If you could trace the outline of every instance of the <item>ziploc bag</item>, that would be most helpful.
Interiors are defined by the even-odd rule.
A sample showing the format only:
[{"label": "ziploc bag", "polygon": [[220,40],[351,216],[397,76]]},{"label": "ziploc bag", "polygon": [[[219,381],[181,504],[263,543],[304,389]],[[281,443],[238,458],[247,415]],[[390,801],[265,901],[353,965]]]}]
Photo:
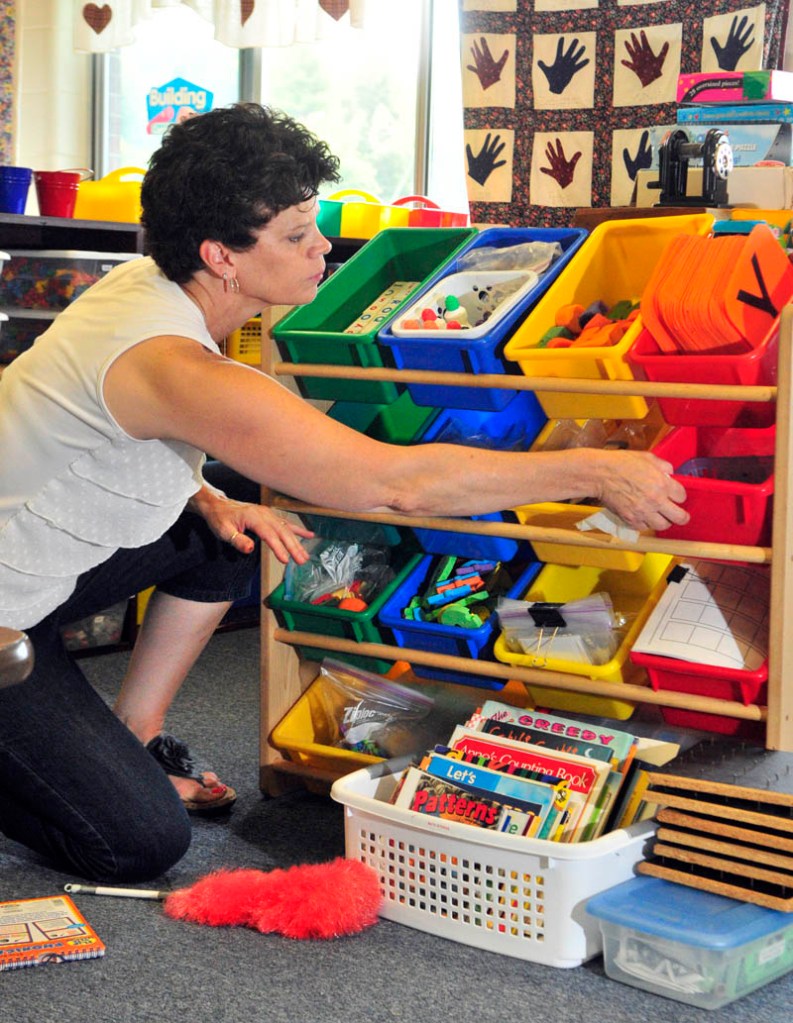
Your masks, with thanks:
[{"label": "ziploc bag", "polygon": [[322,660],[320,674],[324,684],[320,690],[330,724],[329,734],[334,736],[332,744],[341,748],[388,758],[415,752],[418,741],[413,729],[432,711],[434,702],[430,697],[378,675],[354,667],[332,658]]},{"label": "ziploc bag", "polygon": [[610,595],[605,592],[599,592],[569,603],[531,602],[502,597],[497,601],[496,611],[507,646],[512,651],[534,656],[539,666],[548,656],[595,665],[605,664],[616,654],[619,643],[619,631],[627,622],[615,613]]},{"label": "ziploc bag", "polygon": [[356,594],[368,603],[394,578],[394,572],[389,563],[391,555],[389,549],[350,541],[316,537],[305,542],[310,558],[301,566],[290,560],[284,574],[285,597],[290,601],[310,602],[342,590],[356,586]]}]

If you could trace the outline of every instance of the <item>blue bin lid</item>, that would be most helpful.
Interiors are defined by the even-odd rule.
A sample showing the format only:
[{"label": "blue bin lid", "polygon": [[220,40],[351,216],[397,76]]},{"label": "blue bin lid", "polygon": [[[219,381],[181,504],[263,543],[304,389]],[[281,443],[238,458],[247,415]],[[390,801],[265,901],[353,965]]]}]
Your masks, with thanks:
[{"label": "blue bin lid", "polygon": [[684,944],[718,950],[736,948],[793,925],[793,914],[762,907],[658,878],[644,876],[633,878],[590,899],[585,906],[589,913],[606,921]]}]

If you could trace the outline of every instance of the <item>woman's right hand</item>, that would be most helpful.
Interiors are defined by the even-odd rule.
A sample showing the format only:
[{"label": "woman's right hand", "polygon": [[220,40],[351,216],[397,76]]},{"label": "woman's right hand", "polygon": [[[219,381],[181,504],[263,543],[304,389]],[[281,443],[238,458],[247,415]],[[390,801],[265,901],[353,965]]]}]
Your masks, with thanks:
[{"label": "woman's right hand", "polygon": [[671,476],[674,466],[649,452],[635,451],[587,449],[587,454],[598,460],[603,475],[599,492],[593,496],[622,519],[628,526],[640,530],[663,531],[673,524],[682,525],[688,522],[690,516],[681,505],[687,499],[684,487]]}]

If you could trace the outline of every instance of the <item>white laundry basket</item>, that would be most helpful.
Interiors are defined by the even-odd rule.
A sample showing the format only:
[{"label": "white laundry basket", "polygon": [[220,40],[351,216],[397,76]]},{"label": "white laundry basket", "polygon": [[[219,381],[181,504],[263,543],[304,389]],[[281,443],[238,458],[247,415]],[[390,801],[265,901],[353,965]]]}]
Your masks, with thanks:
[{"label": "white laundry basket", "polygon": [[568,844],[502,834],[424,815],[388,803],[406,761],[389,761],[345,775],[333,784],[331,796],[345,807],[345,856],[366,863],[379,873],[384,902],[380,916],[450,940],[550,966],[567,968],[579,965],[602,951],[602,939],[597,921],[587,915],[584,906],[590,897],[634,876],[634,865],[643,858],[645,845],[654,832],[654,822],[646,821],[587,842]]}]

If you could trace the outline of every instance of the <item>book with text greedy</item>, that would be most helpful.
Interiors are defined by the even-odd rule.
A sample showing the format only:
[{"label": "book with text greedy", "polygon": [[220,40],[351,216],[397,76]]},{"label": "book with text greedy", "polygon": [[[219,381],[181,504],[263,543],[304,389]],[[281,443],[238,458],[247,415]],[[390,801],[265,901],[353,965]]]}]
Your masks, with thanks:
[{"label": "book with text greedy", "polygon": [[0,902],[0,971],[41,964],[102,957],[106,946],[67,895]]},{"label": "book with text greedy", "polygon": [[528,806],[514,806],[502,798],[497,798],[490,794],[477,792],[449,781],[445,781],[417,767],[408,767],[393,799],[393,804],[424,815],[504,833],[522,836],[534,836],[542,823],[542,817]]},{"label": "book with text greedy", "polygon": [[569,816],[561,835],[561,841],[574,841],[581,837],[583,828],[588,824],[611,769],[608,764],[495,736],[491,736],[459,725],[453,732],[448,744],[451,749],[460,753],[467,762],[479,763],[501,773],[530,772],[537,776],[546,776],[564,781],[569,790],[567,809]]},{"label": "book with text greedy", "polygon": [[571,718],[546,713],[542,711],[519,708],[493,700],[486,700],[478,712],[484,718],[491,718],[497,721],[509,724],[515,724],[534,729],[548,736],[556,736],[574,741],[579,740],[605,746],[610,750],[617,769],[625,770],[636,749],[638,738],[633,734],[607,726],[591,724]]}]

